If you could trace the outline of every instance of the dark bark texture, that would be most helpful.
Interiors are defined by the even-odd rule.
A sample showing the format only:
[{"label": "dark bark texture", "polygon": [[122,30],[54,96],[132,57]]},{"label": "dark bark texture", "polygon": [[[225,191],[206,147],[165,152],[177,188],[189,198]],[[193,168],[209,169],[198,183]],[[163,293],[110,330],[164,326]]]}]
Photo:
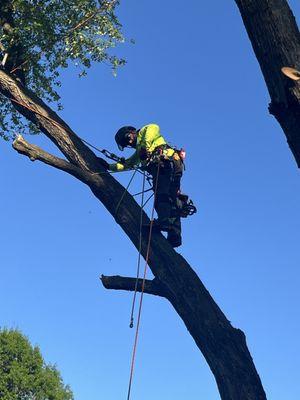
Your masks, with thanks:
[{"label": "dark bark texture", "polygon": [[[266,398],[261,382],[248,349],[243,332],[233,327],[227,319],[204,286],[200,279],[185,259],[174,250],[162,234],[154,232],[151,241],[149,261],[149,266],[155,277],[153,281],[146,281],[146,293],[163,296],[171,303],[183,321],[205,358],[215,377],[222,400],[262,400]],[[103,168],[95,154],[88,148],[84,144],[68,125],[63,121],[46,105],[12,76],[0,70],[0,93],[11,99],[13,103],[25,117],[36,124],[64,155],[66,159],[51,155],[38,147],[30,144],[19,136],[15,141],[13,145],[18,152],[27,156],[33,161],[39,160],[72,175],[88,186],[95,196],[101,201],[130,239],[136,248],[139,248],[140,214],[141,210],[139,206],[130,194],[126,193],[121,202],[120,200],[124,193],[124,187],[107,172]],[[135,281],[131,278],[113,277],[102,277],[102,281],[105,287],[112,289],[125,290],[133,290]],[[145,233],[142,239],[142,257],[146,257],[148,237]],[[144,212],[143,217],[145,223],[150,221]],[[141,284],[139,280],[137,289],[141,291]]]},{"label": "dark bark texture", "polygon": [[282,67],[290,67],[300,70],[300,35],[295,18],[286,0],[235,0],[240,12],[254,51],[261,68],[271,99],[269,110],[275,117],[281,126],[286,136],[288,144],[296,160],[298,167],[300,167],[300,80],[294,81],[283,75],[281,71]]}]

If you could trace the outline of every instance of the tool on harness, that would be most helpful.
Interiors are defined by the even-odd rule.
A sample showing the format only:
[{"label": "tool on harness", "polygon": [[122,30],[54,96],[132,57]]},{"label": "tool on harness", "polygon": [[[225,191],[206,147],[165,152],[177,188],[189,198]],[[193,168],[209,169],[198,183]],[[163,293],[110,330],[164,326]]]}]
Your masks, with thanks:
[{"label": "tool on harness", "polygon": [[178,193],[177,195],[174,213],[182,218],[186,218],[196,213],[197,209],[188,195],[182,193]]},{"label": "tool on harness", "polygon": [[159,146],[155,148],[153,152],[151,153],[145,152],[147,151],[142,152],[142,157],[147,156],[143,159],[146,160],[146,165],[148,166],[153,163],[159,163],[167,158],[164,154],[164,150],[167,148],[164,144],[163,146]]},{"label": "tool on harness", "polygon": [[[158,146],[147,158],[147,166],[152,163],[155,163],[162,162],[165,160],[181,160],[185,170],[185,166],[184,162],[186,157],[186,152],[184,148],[179,149],[175,147],[172,147],[166,144],[167,145]],[[169,157],[166,153],[165,155],[165,150],[171,149],[174,150],[174,154],[170,156]]]}]

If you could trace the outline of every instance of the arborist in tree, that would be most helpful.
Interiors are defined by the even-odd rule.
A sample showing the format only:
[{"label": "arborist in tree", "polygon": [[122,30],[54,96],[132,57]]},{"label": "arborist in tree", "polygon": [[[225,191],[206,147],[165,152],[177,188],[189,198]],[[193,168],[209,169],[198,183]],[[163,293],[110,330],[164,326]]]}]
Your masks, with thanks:
[{"label": "arborist in tree", "polygon": [[[191,201],[188,203],[188,196],[182,195],[185,198],[180,200],[180,183],[183,172],[183,167],[184,151],[175,149],[168,145],[163,136],[161,135],[159,126],[155,124],[150,124],[137,129],[131,126],[125,126],[119,129],[115,136],[115,140],[120,150],[123,151],[125,147],[131,147],[135,149],[135,153],[129,158],[113,164],[109,164],[102,160],[102,163],[105,168],[115,172],[129,170],[135,167],[141,166],[143,170],[149,172],[153,178],[153,188],[157,187],[154,206],[158,217],[154,224],[154,228],[168,233],[167,239],[173,247],[177,247],[181,245],[182,241],[181,236],[181,224],[180,217],[190,215],[192,206],[196,212],[196,210]],[[183,199],[189,210],[186,215],[181,214],[179,209],[183,204]]]}]

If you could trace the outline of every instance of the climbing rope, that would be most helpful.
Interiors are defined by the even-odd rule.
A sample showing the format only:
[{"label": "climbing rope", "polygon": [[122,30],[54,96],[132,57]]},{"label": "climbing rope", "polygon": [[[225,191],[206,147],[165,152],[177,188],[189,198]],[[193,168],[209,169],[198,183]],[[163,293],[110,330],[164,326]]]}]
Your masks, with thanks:
[{"label": "climbing rope", "polygon": [[[150,251],[150,247],[152,235],[152,231],[154,218],[154,209],[157,190],[159,173],[160,163],[158,163],[156,180],[155,184],[154,193],[154,199],[152,208],[150,224],[149,229],[149,237],[147,247],[145,262],[140,299],[138,313],[136,329],[132,354],[130,372],[129,383],[128,387],[127,400],[130,400],[130,397],[133,377],[135,361],[137,346],[139,331],[141,316],[144,292],[146,276],[148,263]],[[137,284],[135,290],[137,292]],[[138,253],[141,254],[141,249]]]},{"label": "climbing rope", "polygon": [[153,192],[145,202],[143,205],[143,210],[147,204],[154,195],[154,194]]},{"label": "climbing rope", "polygon": [[139,244],[138,255],[137,268],[135,286],[132,304],[130,320],[130,328],[133,328],[135,304],[136,300],[138,282],[139,278],[140,268],[141,255],[142,239],[142,234],[143,214],[144,201],[145,187],[145,183],[146,179],[145,174],[145,170],[143,174],[142,190],[141,195],[142,193],[140,208],[141,206],[140,215],[140,219],[139,240]]},{"label": "climbing rope", "polygon": [[153,188],[152,185],[149,189],[141,191],[141,192],[136,193],[132,195],[134,197],[148,192],[154,189]]},{"label": "climbing rope", "polygon": [[127,185],[127,186],[123,192],[123,193],[116,207],[115,214],[115,218],[116,218],[119,208],[126,194],[127,192],[128,194],[128,190],[134,178],[137,171],[137,169],[135,169],[128,184]]}]

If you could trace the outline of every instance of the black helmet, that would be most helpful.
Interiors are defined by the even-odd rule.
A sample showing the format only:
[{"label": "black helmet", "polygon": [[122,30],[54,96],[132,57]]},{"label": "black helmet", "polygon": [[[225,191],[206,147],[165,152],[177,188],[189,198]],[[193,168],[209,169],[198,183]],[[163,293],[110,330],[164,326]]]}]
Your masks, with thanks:
[{"label": "black helmet", "polygon": [[118,130],[115,136],[115,140],[120,150],[123,151],[124,147],[126,147],[128,144],[128,138],[129,134],[133,131],[136,131],[136,128],[131,126],[124,126]]}]

